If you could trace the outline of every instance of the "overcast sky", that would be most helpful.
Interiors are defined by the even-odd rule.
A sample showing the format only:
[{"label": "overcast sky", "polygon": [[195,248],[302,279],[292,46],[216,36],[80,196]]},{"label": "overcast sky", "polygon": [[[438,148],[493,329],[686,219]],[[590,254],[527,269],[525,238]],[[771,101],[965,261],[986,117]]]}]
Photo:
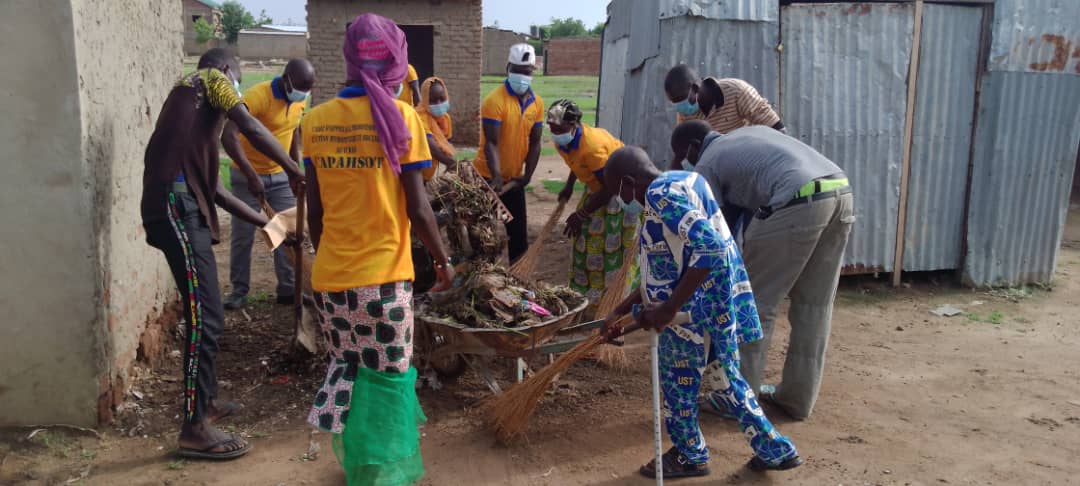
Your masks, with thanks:
[{"label": "overcast sky", "polygon": [[[483,0],[483,22],[485,26],[493,25],[497,22],[499,27],[520,32],[527,32],[530,25],[547,23],[551,17],[563,18],[570,17],[581,19],[589,29],[606,19],[607,0],[552,0],[530,1],[506,0]],[[265,10],[275,23],[282,24],[289,23],[299,25],[306,25],[306,15],[305,0],[239,0],[257,16],[261,10]]]}]

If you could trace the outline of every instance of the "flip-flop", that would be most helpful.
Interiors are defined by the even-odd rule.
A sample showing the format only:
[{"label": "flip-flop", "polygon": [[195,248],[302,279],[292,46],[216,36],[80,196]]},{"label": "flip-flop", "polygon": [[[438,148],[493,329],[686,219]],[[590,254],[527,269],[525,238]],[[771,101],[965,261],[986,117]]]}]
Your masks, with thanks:
[{"label": "flip-flop", "polygon": [[244,406],[237,402],[227,401],[223,401],[219,403],[215,403],[218,414],[213,416],[208,416],[207,421],[212,424],[220,420],[230,416],[242,410]]},{"label": "flip-flop", "polygon": [[[179,447],[176,454],[183,458],[213,460],[225,460],[234,459],[247,454],[253,449],[253,445],[236,436],[232,435],[228,438],[213,444],[201,450]],[[213,452],[214,449],[230,444],[241,444],[242,442],[243,447],[233,450],[217,452]]]},{"label": "flip-flop", "polygon": [[802,460],[797,454],[777,464],[771,464],[767,463],[759,457],[755,456],[747,463],[747,467],[751,470],[756,472],[775,471],[780,471],[793,469],[803,464]]}]

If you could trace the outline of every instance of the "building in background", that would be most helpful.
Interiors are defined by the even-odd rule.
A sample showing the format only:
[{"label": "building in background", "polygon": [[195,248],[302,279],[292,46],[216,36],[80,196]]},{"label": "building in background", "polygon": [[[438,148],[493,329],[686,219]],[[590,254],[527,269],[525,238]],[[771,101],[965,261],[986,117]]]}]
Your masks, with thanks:
[{"label": "building in background", "polygon": [[306,57],[308,38],[307,26],[264,25],[259,27],[244,29],[239,32],[236,49],[239,56],[245,61],[264,60],[285,60]]},{"label": "building in background", "polygon": [[197,43],[196,39],[197,35],[194,28],[195,22],[201,19],[219,29],[222,15],[221,6],[218,2],[210,0],[182,0],[182,16],[184,29],[183,34],[183,50],[185,55],[192,56],[199,56],[208,49],[216,45],[216,40],[212,40],[204,44]]},{"label": "building in background", "polygon": [[409,61],[415,67],[421,80],[436,74],[446,82],[451,96],[451,114],[454,120],[454,143],[476,146],[479,142],[479,113],[483,42],[481,0],[401,0],[390,2],[375,0],[307,0],[307,23],[309,30],[308,58],[312,61],[318,73],[318,79],[313,95],[317,104],[333,97],[345,79],[345,69],[342,54],[342,45],[347,25],[359,14],[371,12],[392,19],[405,31],[409,46]]},{"label": "building in background", "polygon": [[510,30],[493,27],[483,27],[483,53],[482,74],[487,75],[505,75],[509,50],[512,45],[526,42],[531,36]]},{"label": "building in background", "polygon": [[[5,160],[34,161],[20,167],[19,176],[0,179],[0,223],[6,230],[0,242],[0,273],[8,277],[0,281],[0,311],[6,318],[0,329],[0,426],[65,423],[88,427],[107,423],[132,382],[136,356],[152,364],[161,360],[164,348],[172,348],[178,318],[177,293],[164,258],[146,243],[140,215],[144,152],[160,110],[181,69],[182,35],[190,16],[182,23],[179,2],[110,2],[7,0],[4,5],[19,17],[0,30],[0,45],[34,47],[6,49],[0,80],[0,95],[5,101],[5,116],[0,119],[0,150]],[[119,86],[138,96],[116,96]]]},{"label": "building in background", "polygon": [[544,75],[572,75],[595,76],[600,75],[601,61],[601,37],[566,37],[550,39],[544,43]]},{"label": "building in background", "polygon": [[660,164],[670,164],[669,140],[676,116],[662,89],[664,75],[676,63],[692,64],[701,74],[745,79],[775,105],[790,133],[835,161],[849,175],[856,198],[856,218],[843,264],[846,273],[954,271],[965,284],[981,287],[1051,282],[1064,230],[1080,135],[1080,58],[1072,49],[1080,43],[1080,3],[1075,0],[996,0],[992,2],[924,1],[921,11],[916,3],[837,2],[827,3],[769,0],[723,0],[712,2],[678,2],[667,0],[612,0],[604,36],[597,123],[627,143],[644,147]]}]

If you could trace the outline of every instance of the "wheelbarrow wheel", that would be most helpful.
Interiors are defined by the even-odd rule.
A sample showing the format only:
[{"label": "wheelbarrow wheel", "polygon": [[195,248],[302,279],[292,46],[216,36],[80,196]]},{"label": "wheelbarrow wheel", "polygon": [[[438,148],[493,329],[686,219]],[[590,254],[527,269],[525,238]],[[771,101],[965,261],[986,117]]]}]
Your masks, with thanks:
[{"label": "wheelbarrow wheel", "polygon": [[452,336],[446,336],[431,332],[427,325],[419,324],[416,328],[416,344],[418,353],[421,357],[422,362],[435,371],[440,381],[451,382],[463,375],[468,366],[464,356],[458,353],[444,353],[440,356],[432,359],[434,352],[438,349],[453,345],[455,340]]}]

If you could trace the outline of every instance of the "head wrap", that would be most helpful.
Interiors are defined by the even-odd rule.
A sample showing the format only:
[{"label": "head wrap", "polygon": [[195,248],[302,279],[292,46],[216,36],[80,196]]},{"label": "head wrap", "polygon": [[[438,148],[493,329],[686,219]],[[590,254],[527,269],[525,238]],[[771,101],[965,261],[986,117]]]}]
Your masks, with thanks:
[{"label": "head wrap", "polygon": [[431,87],[436,84],[442,85],[446,94],[447,102],[451,99],[445,83],[442,79],[433,76],[428,78],[421,83],[420,94],[421,100],[420,104],[417,108],[417,112],[427,124],[434,142],[445,152],[451,156],[455,156],[455,151],[453,146],[449,141],[447,135],[450,131],[451,127],[451,119],[449,114],[439,117],[434,116],[430,111],[430,95]]},{"label": "head wrap", "polygon": [[348,81],[361,81],[371,104],[372,116],[378,137],[388,159],[388,163],[396,175],[400,174],[400,158],[408,151],[411,135],[395,102],[396,96],[388,89],[402,84],[408,72],[407,43],[404,34],[391,19],[372,14],[363,14],[356,17],[347,29],[343,48]]}]

